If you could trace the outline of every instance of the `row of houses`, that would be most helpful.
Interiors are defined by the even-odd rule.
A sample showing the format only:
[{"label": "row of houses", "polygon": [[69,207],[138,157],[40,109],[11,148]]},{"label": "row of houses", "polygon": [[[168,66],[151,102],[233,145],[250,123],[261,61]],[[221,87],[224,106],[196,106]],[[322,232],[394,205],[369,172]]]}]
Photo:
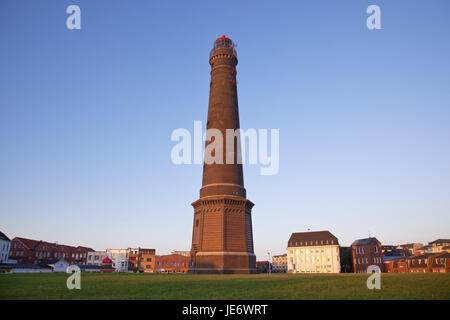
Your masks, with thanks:
[{"label": "row of houses", "polygon": [[402,257],[390,260],[385,262],[385,271],[391,273],[441,273],[450,272],[450,252],[440,252],[436,253],[427,253],[414,256],[406,257]]},{"label": "row of houses", "polygon": [[[269,272],[312,273],[338,273],[343,272],[366,273],[369,266],[376,266],[383,272],[449,272],[450,256],[450,239],[438,239],[425,245],[418,243],[414,243],[399,245],[384,245],[375,237],[355,240],[350,247],[341,247],[337,238],[329,231],[294,232],[289,239],[286,254],[272,256],[272,261],[257,261],[257,270],[261,273]],[[77,265],[84,271],[100,271],[102,265],[106,258],[111,259],[111,270],[118,272],[135,272],[152,273],[156,272],[179,273],[187,273],[189,266],[190,251],[174,251],[168,255],[157,255],[155,249],[143,248],[109,249],[102,251],[96,251],[91,248],[80,246],[71,246],[17,237],[10,241],[4,233],[0,232],[0,264],[6,271],[11,265],[16,272],[49,272],[58,270],[58,265]]]},{"label": "row of houses", "polygon": [[[152,258],[155,266],[160,266],[151,270],[150,265],[146,265],[145,269],[135,268],[131,263],[129,268],[116,268],[117,261],[115,262],[107,255],[96,264],[74,264],[70,263],[64,259],[43,261],[36,264],[0,263],[0,273],[34,273],[57,272],[66,272],[67,268],[72,265],[75,265],[79,267],[81,271],[88,272],[124,272],[177,273],[186,273],[189,265],[189,257],[177,254],[170,254],[168,255],[157,255]],[[150,263],[152,263],[145,258],[139,265]]]},{"label": "row of houses", "polygon": [[112,267],[117,272],[130,272],[128,271],[146,273],[162,272],[171,273],[186,273],[189,267],[189,251],[172,251],[172,253],[167,255],[156,255],[156,249],[140,248],[128,248],[126,249],[108,249],[104,251],[97,251],[89,252],[87,256],[87,263],[94,265],[101,265],[105,257],[109,257],[112,261]]},{"label": "row of houses", "polygon": [[[450,272],[450,239],[438,239],[428,243],[428,245],[424,245],[417,243],[394,246],[390,245],[383,245],[375,238],[369,238],[357,241],[352,247],[355,248],[353,257],[355,269],[355,272],[363,273],[367,272],[367,262],[370,264],[371,260],[382,261],[378,265],[382,272],[394,273],[405,272]],[[362,265],[358,264],[361,260],[365,260],[366,264]],[[365,242],[363,245],[359,242]]]},{"label": "row of houses", "polygon": [[[81,246],[72,246],[38,240],[26,239],[28,238],[15,237],[10,242],[8,256],[8,258],[1,261],[13,260],[20,264],[38,264],[48,260],[56,260],[63,259],[72,264],[86,264],[88,253],[94,251],[92,248]],[[2,234],[7,240],[6,235]]]},{"label": "row of houses", "polygon": [[288,243],[286,254],[273,256],[272,261],[258,261],[257,266],[258,272],[269,272],[269,268],[273,272],[308,273],[338,273],[343,272],[366,273],[369,266],[377,266],[381,272],[449,272],[448,266],[450,262],[449,256],[450,252],[450,239],[438,239],[425,245],[418,243],[405,244],[396,246],[392,245],[382,245],[380,241],[374,237],[355,240],[350,247],[341,247],[337,238],[328,231],[312,231],[292,233]]},{"label": "row of houses", "polygon": [[82,271],[89,271],[93,272],[100,271],[104,261],[108,257],[111,261],[112,270],[118,272],[151,272],[186,273],[189,266],[189,251],[174,251],[170,254],[166,255],[156,255],[156,250],[147,248],[106,249],[105,251],[96,251],[91,248],[80,246],[72,246],[38,240],[16,237],[10,240],[4,233],[0,232],[0,271],[7,272],[18,272],[22,273],[33,272],[45,272],[60,271],[70,265],[78,265]]}]

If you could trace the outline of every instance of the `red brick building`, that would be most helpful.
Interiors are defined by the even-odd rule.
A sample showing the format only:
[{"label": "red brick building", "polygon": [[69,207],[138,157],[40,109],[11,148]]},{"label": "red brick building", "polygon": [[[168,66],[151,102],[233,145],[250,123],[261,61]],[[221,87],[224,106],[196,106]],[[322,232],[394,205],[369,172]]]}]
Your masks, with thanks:
[{"label": "red brick building", "polygon": [[408,272],[417,273],[446,272],[450,272],[450,254],[446,252],[441,253],[428,253],[408,258]]},{"label": "red brick building", "polygon": [[156,272],[156,249],[151,249],[137,248],[135,249],[131,248],[128,255],[129,263],[129,269],[135,272],[142,272],[151,273]]},{"label": "red brick building", "polygon": [[388,261],[383,264],[385,264],[384,271],[390,273],[404,273],[408,272],[407,259],[402,257],[403,258],[399,258]]},{"label": "red brick building", "polygon": [[382,255],[381,243],[374,237],[369,238],[360,239],[353,242],[351,246],[352,248],[353,261],[354,269],[354,273],[366,273],[369,266],[374,265],[378,266],[383,273],[384,271],[384,265]]},{"label": "red brick building", "polygon": [[177,254],[166,255],[156,256],[156,272],[177,273],[185,273],[189,270],[190,257],[185,256]]},{"label": "red brick building", "polygon": [[87,253],[94,250],[90,248],[80,246],[76,247],[47,242],[40,240],[35,240],[17,237],[15,237],[11,242],[10,255],[10,259],[14,259],[20,264],[36,264],[44,261],[64,258],[67,262],[77,264],[87,264]]},{"label": "red brick building", "polygon": [[408,272],[416,273],[420,273],[431,272],[431,267],[432,259],[434,255],[430,253],[426,253],[426,254],[419,255],[411,257],[407,262],[408,262]]},{"label": "red brick building", "polygon": [[434,257],[434,258],[431,265],[431,272],[435,273],[439,273],[450,272],[450,253],[446,252],[447,253],[440,254]]},{"label": "red brick building", "polygon": [[386,272],[391,273],[439,273],[450,272],[450,253],[443,252],[441,253],[427,253],[406,258],[400,258],[385,262],[385,268]]}]

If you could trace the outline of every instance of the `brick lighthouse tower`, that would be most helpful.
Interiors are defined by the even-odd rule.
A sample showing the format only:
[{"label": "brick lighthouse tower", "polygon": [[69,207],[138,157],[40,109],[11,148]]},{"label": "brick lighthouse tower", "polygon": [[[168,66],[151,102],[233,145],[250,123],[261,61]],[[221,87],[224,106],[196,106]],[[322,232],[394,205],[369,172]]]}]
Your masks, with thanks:
[{"label": "brick lighthouse tower", "polygon": [[[202,187],[200,191],[200,199],[191,204],[194,208],[194,214],[190,273],[254,273],[256,269],[256,259],[254,255],[251,210],[254,204],[246,198],[246,191],[244,187],[242,164],[238,163],[237,157],[240,146],[237,142],[239,137],[233,135],[234,143],[234,161],[227,161],[226,142],[226,129],[239,129],[239,118],[236,79],[236,66],[238,62],[234,44],[229,38],[223,36],[216,40],[210,54],[211,77],[207,129],[218,129],[223,135],[223,161],[210,164],[204,163]],[[206,141],[206,147],[212,141]]]}]

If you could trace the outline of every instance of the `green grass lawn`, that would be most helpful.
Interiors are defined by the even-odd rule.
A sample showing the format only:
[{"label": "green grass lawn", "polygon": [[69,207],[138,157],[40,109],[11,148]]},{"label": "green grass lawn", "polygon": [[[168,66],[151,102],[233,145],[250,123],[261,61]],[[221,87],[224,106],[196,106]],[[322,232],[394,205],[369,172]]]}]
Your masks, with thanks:
[{"label": "green grass lawn", "polygon": [[351,274],[317,275],[277,274],[243,275],[178,275],[156,274],[107,274],[81,273],[81,290],[67,290],[66,281],[69,275],[64,273],[44,273],[42,274],[0,274],[0,300],[11,299],[228,299],[363,299],[450,299],[450,274],[382,274],[380,290],[369,290],[366,286],[367,275]]}]

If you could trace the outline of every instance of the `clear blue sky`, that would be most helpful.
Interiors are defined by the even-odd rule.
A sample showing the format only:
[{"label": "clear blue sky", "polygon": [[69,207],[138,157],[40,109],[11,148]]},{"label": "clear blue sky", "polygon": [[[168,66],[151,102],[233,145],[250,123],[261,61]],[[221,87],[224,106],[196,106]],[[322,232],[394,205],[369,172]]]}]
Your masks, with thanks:
[{"label": "clear blue sky", "polygon": [[[158,253],[190,249],[193,213],[190,203],[198,198],[202,172],[202,165],[173,165],[170,158],[172,131],[177,128],[192,129],[194,120],[206,120],[209,89],[209,51],[215,39],[224,33],[238,43],[238,91],[242,128],[280,128],[280,172],[274,176],[260,176],[258,166],[244,166],[244,175],[248,198],[254,202],[253,219],[255,250],[259,259],[284,252],[291,232],[311,230],[330,230],[345,245],[371,234],[387,245],[412,241],[425,242],[450,236],[450,1],[355,0],[351,1],[165,1],[65,0],[43,1],[0,0],[0,229],[10,237],[19,236],[103,249],[136,246],[156,248]],[[382,30],[366,29],[366,9],[371,3],[381,6]],[[82,30],[66,29],[66,7],[72,4],[81,6]]]}]

